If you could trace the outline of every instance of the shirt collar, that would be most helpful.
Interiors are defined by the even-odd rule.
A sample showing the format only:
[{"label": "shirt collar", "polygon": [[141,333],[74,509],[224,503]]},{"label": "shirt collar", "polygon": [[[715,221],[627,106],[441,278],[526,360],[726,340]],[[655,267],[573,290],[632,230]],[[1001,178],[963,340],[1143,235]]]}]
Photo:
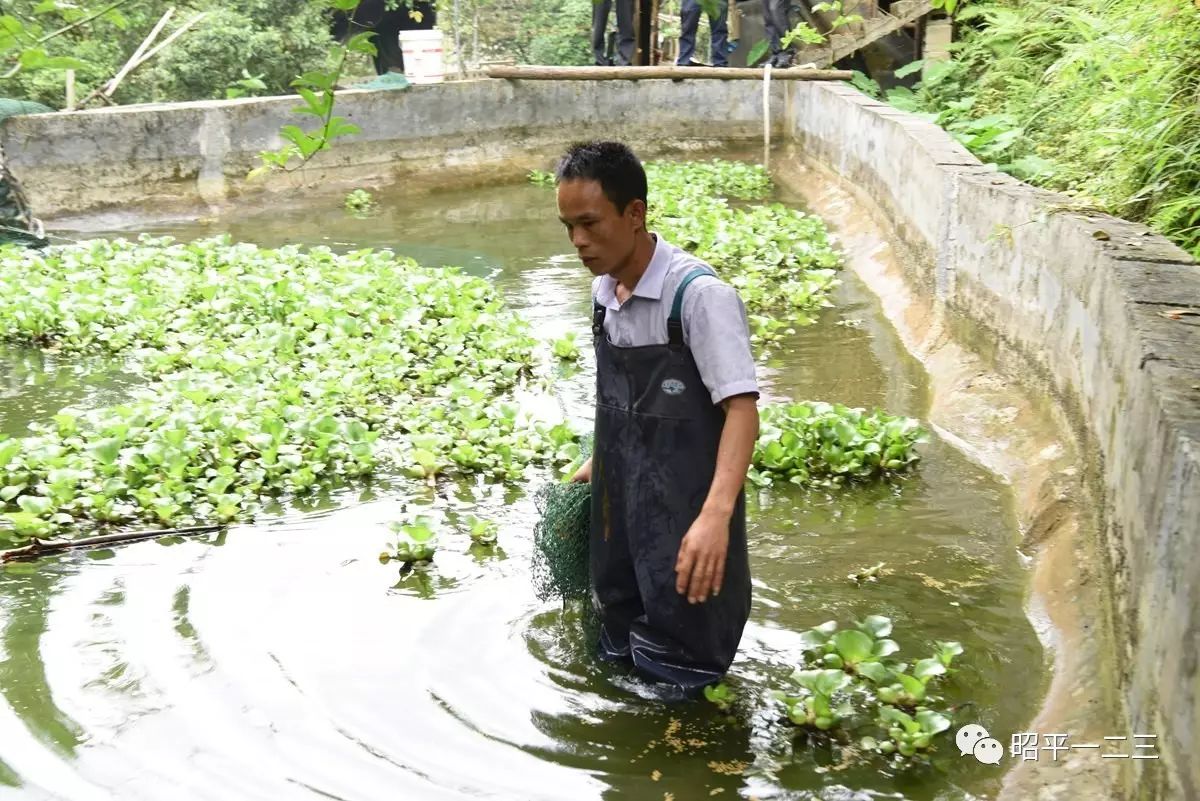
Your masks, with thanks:
[{"label": "shirt collar", "polygon": [[[670,245],[659,235],[653,234],[655,245],[650,262],[634,289],[631,295],[653,300],[661,300],[662,290],[670,263]],[[616,299],[616,279],[609,275],[605,275],[600,278],[596,296],[597,302],[610,309],[617,310],[620,306]]]}]

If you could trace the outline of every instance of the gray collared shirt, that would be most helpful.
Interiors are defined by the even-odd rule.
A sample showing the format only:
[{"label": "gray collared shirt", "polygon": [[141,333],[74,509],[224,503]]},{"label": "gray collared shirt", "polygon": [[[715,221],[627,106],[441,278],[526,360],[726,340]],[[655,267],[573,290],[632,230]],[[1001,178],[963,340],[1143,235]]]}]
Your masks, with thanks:
[{"label": "gray collared shirt", "polygon": [[[685,291],[682,312],[684,341],[689,347],[714,405],[737,394],[758,394],[755,363],[751,350],[745,308],[735,289],[714,276],[701,276],[691,282]],[[694,268],[709,265],[658,236],[650,263],[628,299],[622,305],[616,298],[616,280],[610,276],[599,276],[593,281],[592,295],[594,300],[606,308],[605,331],[612,345],[627,347],[668,343],[667,322],[676,290],[683,277]]]}]

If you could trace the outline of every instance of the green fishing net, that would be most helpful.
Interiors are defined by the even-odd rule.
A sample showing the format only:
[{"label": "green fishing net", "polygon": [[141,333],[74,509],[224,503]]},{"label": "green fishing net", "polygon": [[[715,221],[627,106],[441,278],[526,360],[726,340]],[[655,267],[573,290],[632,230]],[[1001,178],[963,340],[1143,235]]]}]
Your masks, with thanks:
[{"label": "green fishing net", "polygon": [[[532,573],[535,591],[540,600],[559,598],[564,601],[587,598],[590,594],[588,548],[591,491],[589,484],[573,482],[553,482],[540,489],[536,496],[539,518],[534,530],[534,549]],[[586,458],[590,443],[585,442],[583,446]]]}]

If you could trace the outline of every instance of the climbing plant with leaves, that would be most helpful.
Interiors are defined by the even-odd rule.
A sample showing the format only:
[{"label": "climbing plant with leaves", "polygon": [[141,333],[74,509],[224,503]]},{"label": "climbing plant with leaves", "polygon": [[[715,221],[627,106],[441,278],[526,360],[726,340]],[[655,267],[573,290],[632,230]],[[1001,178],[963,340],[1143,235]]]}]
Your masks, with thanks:
[{"label": "climbing plant with leaves", "polygon": [[[361,129],[342,116],[335,115],[335,90],[351,52],[374,57],[378,51],[373,42],[374,32],[363,29],[353,33],[344,44],[336,44],[331,48],[330,68],[307,71],[292,82],[304,104],[293,109],[295,113],[315,117],[319,122],[318,126],[307,131],[297,124],[285,124],[280,130],[280,135],[288,143],[277,149],[260,152],[261,165],[251,170],[248,177],[252,178],[274,170],[292,172],[305,166],[316,154],[329,148],[335,139],[361,133]],[[355,18],[360,0],[329,0],[328,6],[331,10],[345,12],[348,16],[351,31],[363,27]]]}]

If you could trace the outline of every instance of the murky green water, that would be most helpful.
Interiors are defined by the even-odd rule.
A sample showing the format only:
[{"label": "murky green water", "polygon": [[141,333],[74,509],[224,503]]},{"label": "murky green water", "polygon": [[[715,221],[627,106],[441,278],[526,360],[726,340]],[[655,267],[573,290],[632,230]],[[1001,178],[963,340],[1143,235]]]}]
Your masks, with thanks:
[{"label": "murky green water", "polygon": [[[593,663],[575,617],[534,599],[528,569],[534,505],[523,488],[469,481],[437,490],[383,479],[218,535],[71,554],[0,574],[0,799],[538,799],[877,798],[954,799],[994,795],[1003,769],[962,758],[947,738],[931,768],[895,774],[878,762],[843,769],[760,708],[747,708],[731,724],[706,704],[670,705],[643,699],[624,671]],[[800,632],[833,617],[844,623],[874,612],[893,617],[903,656],[919,659],[936,639],[960,639],[967,651],[946,695],[964,708],[957,723],[980,722],[1002,741],[1029,722],[1044,691],[1046,670],[1040,644],[1022,611],[1027,575],[1016,552],[1017,528],[1005,487],[934,436],[916,475],[899,485],[824,493],[785,487],[750,496],[754,610],[729,681],[751,700],[783,682],[795,663]],[[398,193],[381,195],[381,213],[363,221],[344,215],[335,199],[204,223],[163,224],[151,230],[187,238],[225,231],[268,246],[291,242],[390,247],[430,264],[454,263],[491,278],[544,337],[588,332],[588,274],[573,258],[546,190],[518,185],[407,201]],[[832,308],[768,359],[762,373],[769,397],[839,401],[920,416],[927,402],[922,372],[903,350],[867,292],[848,274]],[[112,404],[133,378],[23,350],[0,350],[0,431],[15,433],[69,403]],[[452,539],[439,550],[433,573],[404,577],[375,558],[387,540],[385,525],[405,502],[491,517],[501,523],[500,548],[489,552]],[[561,386],[562,401],[577,424],[589,420],[591,368],[587,365]],[[846,574],[883,560],[895,573],[857,587]]]}]

